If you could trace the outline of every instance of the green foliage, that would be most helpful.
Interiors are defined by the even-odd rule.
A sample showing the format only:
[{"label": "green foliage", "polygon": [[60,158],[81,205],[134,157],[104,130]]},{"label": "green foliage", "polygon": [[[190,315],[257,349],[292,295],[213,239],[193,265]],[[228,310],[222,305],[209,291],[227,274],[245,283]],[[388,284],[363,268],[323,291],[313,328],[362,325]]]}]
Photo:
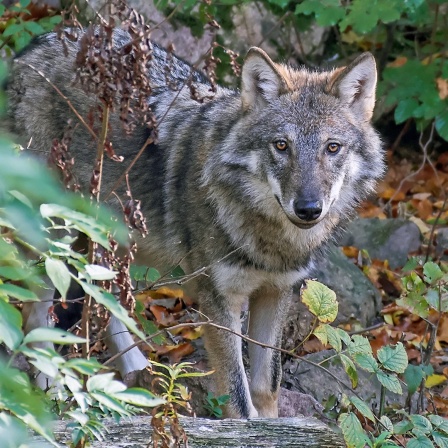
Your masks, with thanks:
[{"label": "green foliage", "polygon": [[28,8],[32,0],[20,0],[20,1],[6,8],[4,5],[0,5],[0,17],[7,13],[9,18],[6,22],[1,23],[0,46],[6,45],[11,48],[16,52],[22,50],[25,46],[29,44],[33,37],[53,30],[55,26],[61,22],[61,16],[57,15],[43,17],[36,20],[31,18],[31,14]]},{"label": "green foliage", "polygon": [[[405,435],[408,440],[406,447],[448,447],[448,425],[447,420],[436,415],[407,414],[404,410],[397,413],[398,418],[395,424],[385,415],[375,415],[369,405],[355,395],[346,398],[347,410],[339,415],[338,423],[344,436],[347,446],[353,448],[402,446],[394,441],[394,436]],[[414,394],[422,385],[424,380],[434,373],[431,365],[409,365],[406,350],[401,342],[380,348],[374,357],[368,338],[358,335],[350,336],[340,329],[333,328],[327,323],[318,325],[312,332],[325,344],[330,344],[340,358],[344,368],[351,381],[353,389],[356,388],[358,376],[356,368],[361,368],[376,377],[383,389],[398,394],[402,394],[401,380],[398,375],[403,375],[409,394]],[[412,271],[402,280],[406,290],[400,303],[406,304],[411,293],[419,297],[425,307],[434,307],[445,300],[448,275],[444,266],[440,266],[433,262],[425,262],[419,272]],[[315,314],[319,321],[321,315],[326,320],[329,312],[325,308],[325,303],[329,304],[330,311],[334,308],[334,304],[321,299],[323,289],[314,283],[312,288],[306,288],[301,292],[307,294],[304,303],[319,312]],[[374,424],[376,432],[372,434],[365,431],[355,411]],[[427,298],[431,291],[437,291],[437,300]],[[408,268],[418,268],[418,262],[408,264]]]},{"label": "green foliage", "polygon": [[216,397],[209,391],[204,400],[205,402],[204,407],[208,414],[212,417],[218,418],[222,418],[223,414],[223,408],[229,400],[230,396],[228,395],[223,395]]},{"label": "green foliage", "polygon": [[[357,367],[375,376],[384,389],[394,393],[401,394],[402,390],[398,374],[404,373],[409,365],[405,349],[401,341],[394,346],[386,346],[378,350],[376,359],[374,355],[368,339],[360,335],[351,336],[342,329],[333,327],[326,323],[321,323],[311,332],[324,344],[329,344],[335,349],[350,380],[353,388],[357,387],[358,379]],[[388,427],[386,431],[380,431],[377,439],[364,431],[358,418],[354,412],[350,412],[340,414],[338,422],[348,447],[363,448],[366,444],[370,446],[395,446],[390,444],[389,437],[393,434]],[[328,288],[316,281],[306,281],[306,287],[302,288],[302,301],[308,306],[319,322],[331,322],[337,317],[334,312],[336,299],[334,293],[330,295]],[[368,405],[357,396],[350,396],[348,400],[349,405],[367,419],[376,424],[378,420]],[[390,426],[386,420],[383,424]]]},{"label": "green foliage", "polygon": [[407,275],[403,277],[402,281],[405,291],[397,302],[398,304],[407,308],[415,314],[423,318],[427,317],[431,309],[440,312],[448,312],[448,273],[444,272],[438,265],[433,262],[426,262],[423,266],[423,276],[416,271],[412,271]]},{"label": "green foliage", "polygon": [[[111,235],[123,243],[128,231],[108,211],[91,203],[79,196],[62,190],[58,182],[44,165],[13,150],[7,142],[1,141],[0,147],[0,223],[2,230],[0,237],[0,339],[12,353],[8,364],[0,359],[0,441],[16,447],[25,442],[24,425],[36,431],[56,446],[50,423],[55,416],[50,410],[53,406],[49,397],[31,385],[28,376],[11,366],[15,356],[24,355],[29,362],[50,379],[50,392],[60,400],[72,400],[62,416],[73,418],[72,442],[74,446],[93,437],[100,438],[106,431],[101,419],[108,416],[115,418],[132,415],[138,409],[163,405],[165,401],[142,389],[127,389],[125,385],[113,379],[113,373],[97,373],[104,368],[94,359],[65,359],[52,348],[40,348],[34,343],[49,342],[61,345],[83,344],[86,340],[57,328],[37,328],[25,335],[22,330],[22,316],[16,307],[17,303],[39,300],[37,292],[43,285],[39,275],[45,271],[64,301],[70,282],[75,281],[88,293],[120,320],[135,334],[141,338],[145,336],[114,296],[92,282],[114,279],[116,272],[87,262],[83,256],[72,251],[70,245],[76,232],[80,231],[107,249]],[[36,255],[37,260],[22,258],[19,246]],[[63,229],[68,233],[60,238],[50,231]],[[75,268],[77,275],[68,270],[67,264]],[[21,287],[11,282],[21,281]]]}]

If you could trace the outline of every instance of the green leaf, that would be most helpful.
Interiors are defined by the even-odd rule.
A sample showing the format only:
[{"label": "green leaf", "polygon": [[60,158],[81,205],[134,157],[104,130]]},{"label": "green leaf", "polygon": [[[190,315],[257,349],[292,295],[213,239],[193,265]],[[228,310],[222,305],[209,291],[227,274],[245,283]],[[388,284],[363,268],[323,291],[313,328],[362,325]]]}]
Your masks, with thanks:
[{"label": "green leaf", "polygon": [[352,337],[352,341],[348,346],[348,350],[349,354],[353,357],[356,354],[372,354],[372,349],[369,341],[366,337],[359,335],[353,335]]},{"label": "green leaf", "polygon": [[407,445],[406,443],[406,448],[434,448],[434,446],[430,439],[425,436],[421,435],[408,441]]},{"label": "green leaf", "polygon": [[303,14],[307,15],[314,14],[316,22],[319,26],[332,26],[338,23],[346,14],[345,9],[341,5],[339,0],[306,0],[296,6],[295,13],[296,15]]},{"label": "green leaf", "polygon": [[330,325],[326,324],[319,324],[313,331],[313,335],[317,337],[321,343],[325,346],[328,344],[328,333],[327,328]]},{"label": "green leaf", "polygon": [[38,35],[43,33],[46,31],[45,30],[39,23],[32,21],[27,21],[25,22],[24,23],[24,28],[32,34],[34,35]]},{"label": "green leaf", "polygon": [[27,334],[23,340],[23,344],[27,344],[37,342],[52,342],[58,344],[76,344],[85,343],[86,339],[74,335],[61,329],[57,328],[36,328]]},{"label": "green leaf", "polygon": [[428,417],[435,429],[439,431],[443,432],[448,435],[448,419],[442,417],[437,415],[429,415]]},{"label": "green leaf", "polygon": [[352,384],[353,389],[357,388],[358,380],[358,376],[355,365],[354,364],[352,360],[345,355],[344,354],[340,354],[340,358],[345,370]]},{"label": "green leaf", "polygon": [[85,267],[86,272],[92,281],[93,280],[102,281],[114,279],[118,273],[117,271],[113,271],[103,266],[91,264],[87,264]]},{"label": "green leaf", "polygon": [[136,281],[141,281],[154,282],[158,280],[161,276],[158,270],[154,268],[150,268],[146,266],[139,265],[135,265],[131,264],[130,273],[132,279]]},{"label": "green leaf", "polygon": [[0,409],[5,409],[10,411],[10,413],[19,419],[36,432],[41,435],[53,445],[57,447],[51,428],[52,415],[49,410],[47,403],[41,391],[35,390],[31,387],[30,381],[26,374],[14,368],[12,368],[0,362]]},{"label": "green leaf", "polygon": [[366,444],[368,444],[369,440],[362,427],[360,422],[355,414],[350,412],[350,413],[341,414],[338,420],[338,424],[341,429],[346,443],[348,448],[364,448]]},{"label": "green leaf", "polygon": [[446,110],[436,116],[435,119],[435,127],[440,136],[446,141],[448,141],[448,114]]},{"label": "green leaf", "polygon": [[408,359],[406,351],[402,343],[398,342],[395,346],[390,346],[392,345],[385,346],[378,350],[377,355],[378,360],[384,368],[397,373],[403,373],[408,365]]},{"label": "green leaf", "polygon": [[115,297],[111,294],[102,290],[102,289],[95,285],[86,283],[81,281],[80,283],[85,292],[94,298],[97,302],[106,307],[106,309],[125,325],[130,331],[139,337],[144,340],[145,336],[138,328],[136,322],[129,316],[127,312],[117,301]]},{"label": "green leaf", "polygon": [[1,266],[0,269],[0,276],[10,280],[16,281],[20,281],[29,278],[31,274],[30,269],[26,269],[22,267],[18,266]]},{"label": "green leaf", "polygon": [[437,264],[433,262],[426,262],[423,267],[424,278],[426,282],[432,284],[439,280],[444,276],[443,272]]},{"label": "green leaf", "polygon": [[421,365],[415,365],[409,364],[406,369],[404,373],[404,379],[407,385],[409,393],[411,394],[415,393],[420,386],[423,379],[426,378],[426,374],[423,369]]},{"label": "green leaf", "polygon": [[422,318],[428,317],[430,309],[429,305],[425,297],[421,294],[413,291],[402,297],[396,301],[397,305],[405,307],[413,313],[417,315]]},{"label": "green leaf", "polygon": [[377,371],[376,374],[379,381],[385,388],[394,393],[401,394],[402,394],[402,389],[400,383],[398,379],[395,375],[386,373],[381,371]]},{"label": "green leaf", "polygon": [[432,430],[432,425],[430,421],[425,417],[421,415],[416,414],[412,414],[408,416],[410,420],[413,425],[414,425],[414,429],[418,429],[421,433],[425,434],[429,434]]},{"label": "green leaf", "polygon": [[412,98],[406,98],[398,103],[394,113],[395,120],[397,124],[399,124],[407,120],[408,118],[413,117],[414,112],[420,104],[416,99]]},{"label": "green leaf", "polygon": [[373,422],[375,422],[375,417],[369,406],[366,403],[355,396],[351,396],[350,399],[351,402],[362,415]]},{"label": "green leaf", "polygon": [[446,434],[436,431],[434,431],[431,435],[437,447],[442,448],[448,448],[448,437]]},{"label": "green leaf", "polygon": [[46,258],[45,261],[45,266],[47,274],[52,282],[54,286],[59,292],[63,300],[65,300],[70,286],[71,280],[71,275],[65,263],[58,259]]},{"label": "green leaf", "polygon": [[336,294],[331,289],[319,282],[314,280],[305,280],[305,284],[301,289],[301,295],[302,301],[308,308],[312,314],[314,314],[322,323],[332,322],[336,319],[338,310],[338,304],[336,298]]},{"label": "green leaf", "polygon": [[373,356],[372,354],[367,354],[359,353],[354,355],[354,360],[357,365],[363,369],[369,372],[374,373],[378,372],[379,367],[377,362]]},{"label": "green leaf", "polygon": [[394,431],[394,429],[392,421],[386,415],[382,415],[384,416],[381,416],[380,421],[384,428],[391,433],[395,432]]},{"label": "green leaf", "polygon": [[40,207],[40,211],[43,218],[58,218],[63,219],[77,230],[85,234],[95,242],[107,249],[110,249],[110,245],[107,236],[108,229],[92,217],[82,213],[72,210],[65,206],[57,204],[42,204]]},{"label": "green leaf", "polygon": [[108,395],[104,394],[100,392],[91,392],[91,396],[93,397],[100,403],[110,410],[112,410],[123,416],[130,416],[131,414],[125,407],[122,403]]},{"label": "green leaf", "polygon": [[342,344],[341,339],[337,330],[329,325],[328,324],[327,329],[328,341],[330,344],[338,353],[342,351]]},{"label": "green leaf", "polygon": [[14,350],[19,346],[23,339],[23,333],[21,329],[22,325],[22,317],[20,312],[15,307],[1,299],[0,300],[0,342],[4,342],[9,349]]},{"label": "green leaf", "polygon": [[39,301],[39,299],[35,293],[29,290],[19,286],[12,284],[7,283],[3,284],[0,284],[0,295],[4,294],[5,295],[16,299],[25,302],[35,301]]},{"label": "green leaf", "polygon": [[125,391],[114,394],[114,397],[126,403],[131,404],[136,406],[147,407],[155,407],[165,403],[166,401],[163,399],[155,396],[147,390],[142,388],[130,388]]},{"label": "green leaf", "polygon": [[3,37],[13,36],[13,35],[23,31],[24,27],[23,21],[19,23],[13,24],[7,26],[4,32],[2,33]]}]

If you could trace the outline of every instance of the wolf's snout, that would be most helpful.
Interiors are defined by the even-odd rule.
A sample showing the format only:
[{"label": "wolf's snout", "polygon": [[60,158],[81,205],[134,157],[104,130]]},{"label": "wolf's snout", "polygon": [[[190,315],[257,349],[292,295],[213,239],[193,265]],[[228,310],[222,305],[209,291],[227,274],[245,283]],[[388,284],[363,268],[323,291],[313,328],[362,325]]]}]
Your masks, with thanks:
[{"label": "wolf's snout", "polygon": [[310,222],[315,220],[319,218],[322,212],[322,203],[319,201],[296,199],[294,202],[294,211],[297,217],[304,221]]}]

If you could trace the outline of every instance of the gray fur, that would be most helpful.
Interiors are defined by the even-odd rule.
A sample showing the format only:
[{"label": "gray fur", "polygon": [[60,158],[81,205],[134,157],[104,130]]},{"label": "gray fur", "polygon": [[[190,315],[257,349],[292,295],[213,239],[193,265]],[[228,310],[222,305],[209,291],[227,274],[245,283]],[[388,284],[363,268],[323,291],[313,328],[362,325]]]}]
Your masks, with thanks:
[{"label": "gray fur", "polygon": [[[250,49],[243,68],[241,92],[218,87],[213,99],[201,104],[192,99],[188,88],[182,87],[192,73],[189,65],[175,57],[170,61],[172,81],[178,90],[167,88],[164,67],[168,55],[156,45],[148,72],[154,94],[149,100],[158,119],[158,143],[147,149],[129,175],[132,195],[142,201],[142,209],[148,223],[149,236],[139,242],[139,261],[149,265],[176,263],[182,259],[190,272],[211,265],[207,274],[196,280],[192,288],[203,313],[215,322],[241,332],[240,313],[244,300],[250,303],[250,336],[272,345],[279,345],[293,285],[303,280],[316,257],[324,253],[323,248],[354,214],[354,209],[375,187],[384,170],[383,153],[379,137],[370,124],[376,84],[376,68],[371,54],[363,54],[347,68],[321,73],[274,64],[261,49]],[[26,64],[39,68],[67,97],[84,117],[96,102],[74,82],[74,63],[78,43],[69,43],[69,58],[64,57],[61,44],[53,33],[42,37],[15,61],[9,88],[10,112],[14,131],[26,139],[33,137],[32,149],[48,152],[53,138],[60,136],[69,118],[76,118],[50,84]],[[206,342],[211,361],[217,372],[218,394],[231,393],[227,414],[234,417],[276,416],[278,390],[281,373],[280,358],[268,350],[250,346],[252,380],[249,387],[242,361],[240,339],[228,333],[207,327]],[[115,113],[112,117],[111,138],[117,154],[126,157],[123,164],[105,160],[103,192],[107,192],[146,140],[149,130],[141,126],[128,136],[123,131]],[[80,124],[75,132],[71,149],[81,185],[88,185],[94,160],[95,143]],[[205,96],[210,95],[210,84],[201,72],[193,71],[193,80],[197,90]],[[305,203],[305,213],[313,203],[319,215],[316,219],[300,218],[297,210]],[[116,45],[122,45],[130,37],[118,29],[115,33]],[[328,146],[331,142],[342,147],[337,154],[329,153]],[[275,148],[280,139],[289,146],[284,152]]]}]

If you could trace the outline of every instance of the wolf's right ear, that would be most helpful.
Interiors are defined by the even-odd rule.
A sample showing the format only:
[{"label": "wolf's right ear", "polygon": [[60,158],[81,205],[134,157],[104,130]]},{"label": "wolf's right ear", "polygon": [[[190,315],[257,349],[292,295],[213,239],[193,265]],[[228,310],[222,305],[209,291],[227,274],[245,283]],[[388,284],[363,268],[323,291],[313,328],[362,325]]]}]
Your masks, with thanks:
[{"label": "wolf's right ear", "polygon": [[279,95],[288,91],[287,83],[276,65],[262,49],[253,46],[248,52],[242,70],[242,83],[241,94],[243,109],[247,110],[256,108],[264,105],[268,102],[279,96]]}]

